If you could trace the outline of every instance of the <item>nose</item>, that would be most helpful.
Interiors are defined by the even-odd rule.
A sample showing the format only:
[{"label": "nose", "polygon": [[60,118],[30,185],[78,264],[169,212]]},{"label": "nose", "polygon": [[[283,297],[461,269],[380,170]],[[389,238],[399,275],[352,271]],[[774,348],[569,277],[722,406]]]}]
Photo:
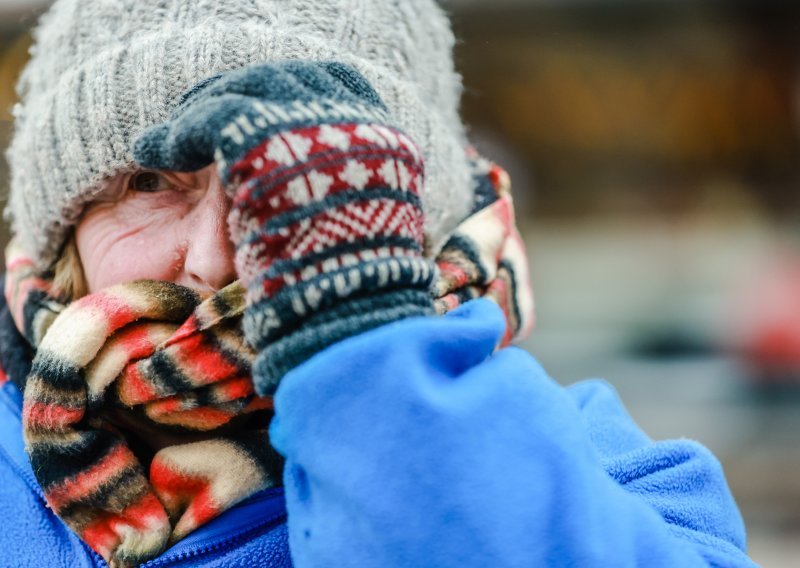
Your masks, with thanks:
[{"label": "nose", "polygon": [[215,171],[211,176],[207,191],[194,208],[191,214],[184,218],[186,245],[183,274],[178,282],[201,292],[215,292],[234,281],[236,277],[234,261],[235,251],[229,236],[227,218],[231,207],[229,200]]}]

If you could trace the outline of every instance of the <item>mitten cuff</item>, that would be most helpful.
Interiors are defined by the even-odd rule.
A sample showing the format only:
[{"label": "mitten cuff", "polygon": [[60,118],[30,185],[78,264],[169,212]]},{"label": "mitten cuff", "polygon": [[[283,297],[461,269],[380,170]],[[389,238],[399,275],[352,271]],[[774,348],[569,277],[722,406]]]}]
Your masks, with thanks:
[{"label": "mitten cuff", "polygon": [[283,377],[294,368],[329,346],[351,337],[392,322],[412,317],[434,315],[430,294],[426,291],[412,290],[397,290],[382,294],[349,301],[314,316],[296,330],[260,350],[253,367],[256,390],[260,396],[266,396],[274,393]]}]

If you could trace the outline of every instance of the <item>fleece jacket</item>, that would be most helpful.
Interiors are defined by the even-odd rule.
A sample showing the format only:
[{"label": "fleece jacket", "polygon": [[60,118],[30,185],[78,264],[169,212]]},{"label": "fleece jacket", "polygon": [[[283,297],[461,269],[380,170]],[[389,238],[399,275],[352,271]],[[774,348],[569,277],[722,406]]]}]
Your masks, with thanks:
[{"label": "fleece jacket", "polygon": [[[653,442],[636,426],[607,382],[587,381],[565,389],[552,380],[529,353],[517,348],[495,349],[505,327],[501,310],[489,300],[475,300],[444,317],[411,318],[377,328],[328,347],[286,375],[275,396],[276,414],[271,426],[272,445],[286,457],[285,489],[259,493],[186,538],[145,566],[414,567],[646,566],[650,567],[754,566],[745,553],[745,528],[718,461],[702,445],[688,440]],[[69,568],[105,565],[46,507],[24,452],[20,419],[21,394],[10,380],[0,385],[0,566]]]}]

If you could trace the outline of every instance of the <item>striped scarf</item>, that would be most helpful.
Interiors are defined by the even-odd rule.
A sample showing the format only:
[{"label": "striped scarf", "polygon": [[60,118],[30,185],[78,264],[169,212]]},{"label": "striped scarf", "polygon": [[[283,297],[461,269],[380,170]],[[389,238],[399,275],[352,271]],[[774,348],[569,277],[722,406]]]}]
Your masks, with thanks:
[{"label": "striped scarf", "polygon": [[[12,242],[7,250],[6,299],[16,326],[35,350],[32,369],[24,383],[23,428],[26,446],[35,473],[52,510],[92,548],[113,566],[131,566],[156,556],[168,546],[256,492],[280,484],[282,461],[269,444],[268,426],[272,413],[272,399],[255,396],[250,371],[255,354],[245,342],[241,327],[246,295],[237,281],[207,299],[182,286],[166,282],[140,281],[111,287],[64,305],[53,296],[51,281],[35,272],[33,262]],[[459,226],[436,259],[440,275],[434,289],[436,311],[442,314],[475,297],[489,296],[502,307],[508,323],[502,345],[529,332],[533,325],[533,301],[523,246],[516,229],[507,175],[498,167],[474,155],[476,212]],[[139,437],[152,432],[168,442],[155,449],[143,449]]]}]

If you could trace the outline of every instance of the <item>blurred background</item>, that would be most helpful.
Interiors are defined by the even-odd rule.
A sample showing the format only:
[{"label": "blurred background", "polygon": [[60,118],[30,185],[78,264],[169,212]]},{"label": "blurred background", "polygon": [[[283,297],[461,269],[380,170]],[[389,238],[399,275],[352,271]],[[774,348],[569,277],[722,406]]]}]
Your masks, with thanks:
[{"label": "blurred background", "polygon": [[[632,415],[653,438],[689,437],[703,442],[721,459],[748,526],[751,555],[764,566],[800,566],[800,444],[795,431],[800,427],[800,41],[800,2],[681,0],[451,0],[446,3],[458,36],[457,63],[465,78],[464,114],[479,150],[508,169],[514,182],[519,220],[528,248],[538,306],[537,329],[525,345],[559,381],[567,384],[586,377],[604,377],[618,388]],[[15,79],[28,54],[29,30],[46,1],[0,0],[0,148],[8,142]],[[6,191],[7,168],[0,158],[0,190]]]}]

